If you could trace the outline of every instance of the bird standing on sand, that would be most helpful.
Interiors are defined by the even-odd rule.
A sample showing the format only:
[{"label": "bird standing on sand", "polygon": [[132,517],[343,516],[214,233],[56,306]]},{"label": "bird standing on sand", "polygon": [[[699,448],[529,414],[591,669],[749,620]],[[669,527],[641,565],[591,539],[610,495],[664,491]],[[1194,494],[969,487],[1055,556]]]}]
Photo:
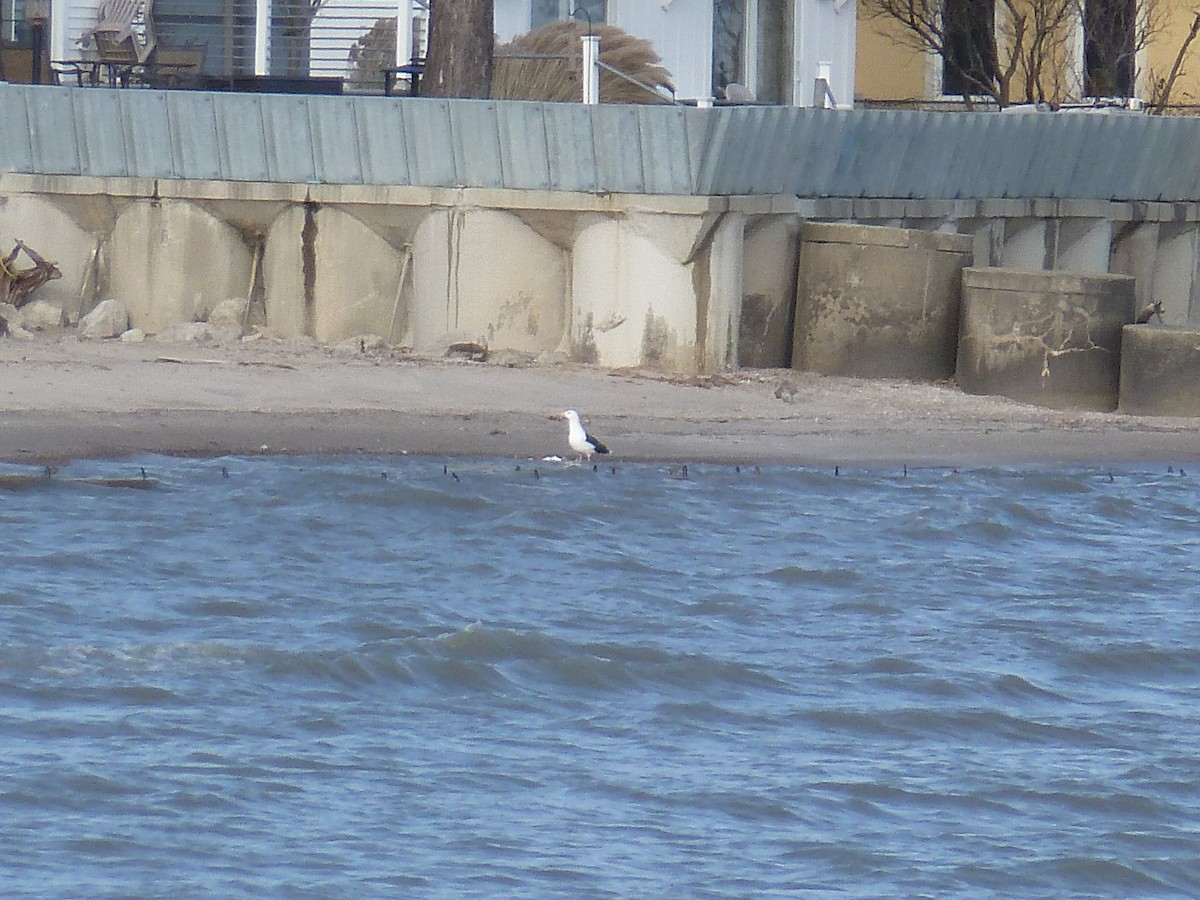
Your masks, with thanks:
[{"label": "bird standing on sand", "polygon": [[609,450],[601,441],[589,435],[582,426],[578,413],[573,409],[562,412],[562,418],[566,419],[569,425],[568,443],[572,450],[579,454],[581,459],[586,458],[589,462],[593,454],[609,454]]}]

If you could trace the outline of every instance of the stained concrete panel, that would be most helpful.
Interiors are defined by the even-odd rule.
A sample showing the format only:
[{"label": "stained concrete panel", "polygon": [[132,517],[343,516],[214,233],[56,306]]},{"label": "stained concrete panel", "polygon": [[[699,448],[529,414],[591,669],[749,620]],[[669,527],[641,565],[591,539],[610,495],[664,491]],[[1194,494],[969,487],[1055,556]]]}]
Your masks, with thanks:
[{"label": "stained concrete panel", "polygon": [[954,374],[962,269],[970,263],[974,244],[972,236],[872,226],[807,223],[803,227],[799,259],[792,367],[837,376],[943,379]]},{"label": "stained concrete panel", "polygon": [[460,339],[481,341],[491,349],[535,353],[558,349],[565,337],[568,305],[568,255],[512,214],[498,210],[460,209],[432,212],[418,228],[414,242],[414,306],[412,314],[414,345],[423,350],[442,348],[448,341]]},{"label": "stained concrete panel", "polygon": [[264,300],[268,329],[282,337],[296,337],[310,334],[313,313],[306,301],[305,286],[305,264],[303,258],[302,236],[306,218],[306,208],[300,205],[293,205],[282,211],[271,224],[267,232],[263,261]]},{"label": "stained concrete panel", "polygon": [[[30,194],[0,195],[0,256],[7,256],[19,238],[41,256],[56,263],[63,277],[44,284],[31,295],[32,299],[44,300],[61,308],[70,322],[75,323],[80,318],[82,297],[84,304],[97,291],[96,272],[93,262],[99,246],[99,239],[81,226],[78,221],[46,197]],[[30,266],[29,259],[22,253],[15,262],[21,269]]]},{"label": "stained concrete panel", "polygon": [[203,320],[217,303],[232,297],[246,297],[250,291],[251,251],[237,230],[190,201],[166,200],[132,200],[119,211],[109,242],[109,282],[111,295],[125,304],[130,313],[131,325],[152,334],[171,325]]},{"label": "stained concrete panel", "polygon": [[673,230],[663,244],[646,233],[644,220],[631,227],[623,220],[598,218],[580,229],[573,248],[573,289],[571,342],[577,359],[614,367],[638,366],[667,371],[694,372],[701,366],[697,356],[697,292],[692,265],[679,262],[671,250],[678,248],[681,235]]},{"label": "stained concrete panel", "polygon": [[796,290],[796,262],[799,243],[800,221],[793,215],[769,216],[747,224],[744,239],[744,287],[740,314],[737,362],[739,366],[753,368],[787,367],[790,363],[792,342],[792,312]]},{"label": "stained concrete panel", "polygon": [[315,253],[316,266],[314,292],[313,337],[324,343],[332,343],[364,334],[377,334],[393,341],[404,332],[407,321],[406,297],[402,296],[399,285],[404,256],[362,222],[336,208],[322,207],[316,212]]},{"label": "stained concrete panel", "polygon": [[1113,410],[1118,402],[1122,327],[1134,320],[1134,278],[1117,275],[1088,275],[1051,271],[1032,272],[1004,269],[969,268],[963,272],[963,297],[957,372],[958,383],[967,393],[1000,395],[1051,408]]},{"label": "stained concrete panel", "polygon": [[1122,334],[1119,405],[1120,412],[1136,415],[1200,416],[1200,331],[1188,328],[1174,328],[1149,325],[1126,325]]}]

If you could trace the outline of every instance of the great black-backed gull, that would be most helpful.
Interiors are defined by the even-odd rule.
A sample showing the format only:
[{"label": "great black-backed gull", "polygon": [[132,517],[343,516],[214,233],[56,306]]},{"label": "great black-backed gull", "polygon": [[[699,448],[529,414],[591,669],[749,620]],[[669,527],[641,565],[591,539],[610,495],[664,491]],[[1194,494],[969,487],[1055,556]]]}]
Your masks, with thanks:
[{"label": "great black-backed gull", "polygon": [[571,449],[579,454],[581,458],[585,457],[590,461],[592,454],[609,454],[609,450],[601,441],[588,434],[582,425],[578,414],[574,409],[563,411],[562,416],[569,424],[568,443]]}]

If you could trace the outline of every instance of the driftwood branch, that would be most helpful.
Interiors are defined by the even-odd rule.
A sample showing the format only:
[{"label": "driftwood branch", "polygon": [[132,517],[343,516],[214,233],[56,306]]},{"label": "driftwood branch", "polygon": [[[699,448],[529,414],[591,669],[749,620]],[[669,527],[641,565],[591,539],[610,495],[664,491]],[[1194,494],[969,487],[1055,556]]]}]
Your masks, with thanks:
[{"label": "driftwood branch", "polygon": [[[30,301],[32,292],[49,281],[61,278],[62,274],[55,263],[45,259],[26,245],[23,241],[17,240],[14,249],[6,256],[0,259],[0,303],[8,303],[18,308]],[[18,256],[23,252],[34,265],[26,268],[19,267],[17,263]]]}]

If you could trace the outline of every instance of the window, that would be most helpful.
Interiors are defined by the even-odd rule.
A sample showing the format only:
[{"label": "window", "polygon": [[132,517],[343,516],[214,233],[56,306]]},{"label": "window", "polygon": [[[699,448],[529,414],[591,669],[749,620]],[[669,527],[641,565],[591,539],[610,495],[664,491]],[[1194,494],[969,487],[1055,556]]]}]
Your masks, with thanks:
[{"label": "window", "polygon": [[579,22],[597,24],[606,22],[606,0],[533,0],[531,14],[531,29],[536,29],[552,22],[574,17]]},{"label": "window", "polygon": [[993,84],[997,70],[995,53],[994,12],[994,0],[945,0],[942,11],[942,22],[944,38],[942,93],[957,95],[985,93],[982,86]]},{"label": "window", "polygon": [[744,54],[746,42],[746,11],[745,0],[713,0],[713,57],[712,88],[714,97],[724,97],[727,85],[734,83],[746,84]]},{"label": "window", "polygon": [[1136,38],[1136,0],[1084,0],[1084,15],[1085,94],[1090,97],[1130,97],[1133,93]]}]

